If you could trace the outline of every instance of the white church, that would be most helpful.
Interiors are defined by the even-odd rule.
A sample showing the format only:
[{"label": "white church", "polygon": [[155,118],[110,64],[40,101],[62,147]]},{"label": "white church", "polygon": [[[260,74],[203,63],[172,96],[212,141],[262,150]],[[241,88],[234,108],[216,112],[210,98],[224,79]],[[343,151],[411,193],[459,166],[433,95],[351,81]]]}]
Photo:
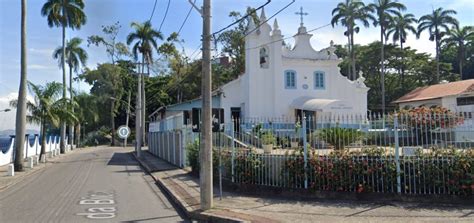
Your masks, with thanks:
[{"label": "white church", "polygon": [[[364,83],[364,78],[360,77],[356,80],[352,81],[341,74],[338,65],[342,60],[335,55],[335,48],[331,40],[329,47],[317,51],[313,48],[310,42],[312,35],[308,33],[302,21],[296,33],[294,47],[290,48],[283,44],[283,38],[276,19],[271,27],[266,21],[265,13],[263,9],[259,20],[264,22],[258,26],[250,19],[247,28],[248,32],[245,38],[245,72],[236,79],[222,86],[213,93],[212,104],[214,108],[222,108],[225,123],[229,123],[232,118],[293,118],[297,118],[303,115],[316,115],[320,113],[365,115],[367,111],[367,93],[369,89]],[[201,108],[201,99],[193,100],[160,108],[150,116],[157,121],[150,126],[150,132],[179,128],[188,123],[193,108]]]}]

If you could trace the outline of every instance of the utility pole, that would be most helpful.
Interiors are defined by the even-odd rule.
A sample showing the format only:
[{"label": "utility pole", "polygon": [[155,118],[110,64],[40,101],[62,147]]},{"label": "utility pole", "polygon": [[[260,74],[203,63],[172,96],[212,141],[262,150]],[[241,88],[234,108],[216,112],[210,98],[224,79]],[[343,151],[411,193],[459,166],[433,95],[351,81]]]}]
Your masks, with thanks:
[{"label": "utility pole", "polygon": [[202,136],[200,148],[200,156],[201,164],[200,175],[201,205],[201,210],[207,210],[213,207],[213,185],[212,181],[213,177],[212,169],[212,138],[211,117],[212,113],[211,102],[211,31],[211,0],[204,0],[202,9],[203,23],[202,46],[203,46],[202,53],[203,57],[202,62],[202,110],[201,114],[202,126],[201,130],[202,132]]},{"label": "utility pole", "polygon": [[140,65],[138,62],[137,67],[138,65],[138,70],[137,74],[138,78],[137,93],[136,100],[137,100],[136,104],[135,115],[135,130],[136,138],[135,136],[136,142],[136,151],[137,157],[140,157],[141,153],[141,146],[142,142],[141,141],[142,127],[141,122],[142,124],[141,115],[141,102],[142,98],[141,93],[141,76]]},{"label": "utility pole", "polygon": [[[131,96],[131,92],[129,89],[128,94],[128,105],[126,113],[126,124],[124,124],[128,127],[129,127],[129,123],[130,107]],[[127,145],[127,138],[128,137],[124,138],[124,147],[128,146]]]}]

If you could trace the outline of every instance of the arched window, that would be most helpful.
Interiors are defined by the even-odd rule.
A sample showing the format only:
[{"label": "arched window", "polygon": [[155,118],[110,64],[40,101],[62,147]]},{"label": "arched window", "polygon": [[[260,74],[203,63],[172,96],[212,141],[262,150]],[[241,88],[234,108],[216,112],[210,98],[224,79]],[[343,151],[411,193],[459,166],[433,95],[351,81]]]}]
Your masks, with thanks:
[{"label": "arched window", "polygon": [[326,84],[325,83],[325,73],[321,71],[317,71],[315,72],[314,73],[314,88],[317,89],[325,89]]},{"label": "arched window", "polygon": [[264,47],[260,49],[259,54],[259,59],[260,67],[263,68],[268,68],[269,62],[268,50]]},{"label": "arched window", "polygon": [[293,70],[287,70],[286,72],[285,70],[284,76],[285,78],[284,77],[285,88],[288,89],[296,89],[296,72]]}]

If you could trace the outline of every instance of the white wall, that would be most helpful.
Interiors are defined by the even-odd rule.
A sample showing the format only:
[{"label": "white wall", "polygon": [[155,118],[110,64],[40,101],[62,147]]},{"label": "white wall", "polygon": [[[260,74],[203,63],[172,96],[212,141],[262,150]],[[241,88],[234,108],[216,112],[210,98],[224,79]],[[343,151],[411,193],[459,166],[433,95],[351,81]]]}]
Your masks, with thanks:
[{"label": "white wall", "polygon": [[[239,97],[228,99],[224,98],[222,106],[229,115],[228,102],[232,101],[232,106],[239,107],[242,103],[246,105],[243,112],[246,117],[271,117],[294,116],[294,109],[290,108],[291,102],[300,97],[308,97],[319,99],[334,99],[344,101],[351,109],[338,110],[339,113],[366,114],[367,108],[367,96],[368,88],[359,82],[364,80],[352,81],[341,75],[338,65],[341,61],[334,53],[335,48],[331,47],[316,52],[310,45],[310,34],[298,35],[295,48],[291,50],[286,49],[282,44],[280,31],[274,27],[273,32],[269,24],[263,24],[260,28],[260,32],[254,32],[246,37],[246,71],[240,80],[241,85],[238,89],[233,86],[227,86],[223,87],[226,97],[235,94],[241,95],[241,102],[237,101]],[[286,89],[284,83],[284,73],[287,69],[296,71],[296,89]],[[315,71],[325,71],[325,89],[314,89],[314,75]],[[263,46],[267,49],[269,56],[269,68],[260,68],[260,50]],[[305,27],[300,27],[299,32],[305,32]],[[308,86],[307,90],[302,88],[304,84]]]},{"label": "white wall", "polygon": [[407,106],[409,106],[413,108],[419,107],[421,106],[425,106],[429,107],[434,105],[443,106],[444,106],[442,100],[438,98],[438,99],[425,100],[408,102],[400,103],[399,104],[399,108],[402,109]]}]

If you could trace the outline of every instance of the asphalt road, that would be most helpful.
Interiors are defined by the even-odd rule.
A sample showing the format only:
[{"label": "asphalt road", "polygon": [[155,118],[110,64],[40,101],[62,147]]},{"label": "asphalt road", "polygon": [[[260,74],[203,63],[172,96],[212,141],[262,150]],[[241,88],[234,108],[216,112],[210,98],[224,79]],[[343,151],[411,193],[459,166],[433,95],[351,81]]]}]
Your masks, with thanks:
[{"label": "asphalt road", "polygon": [[145,174],[128,150],[120,148],[99,147],[72,152],[58,161],[30,176],[12,187],[0,192],[0,222],[4,223],[11,222],[156,222],[183,222],[184,220],[163,194],[150,176]]}]

